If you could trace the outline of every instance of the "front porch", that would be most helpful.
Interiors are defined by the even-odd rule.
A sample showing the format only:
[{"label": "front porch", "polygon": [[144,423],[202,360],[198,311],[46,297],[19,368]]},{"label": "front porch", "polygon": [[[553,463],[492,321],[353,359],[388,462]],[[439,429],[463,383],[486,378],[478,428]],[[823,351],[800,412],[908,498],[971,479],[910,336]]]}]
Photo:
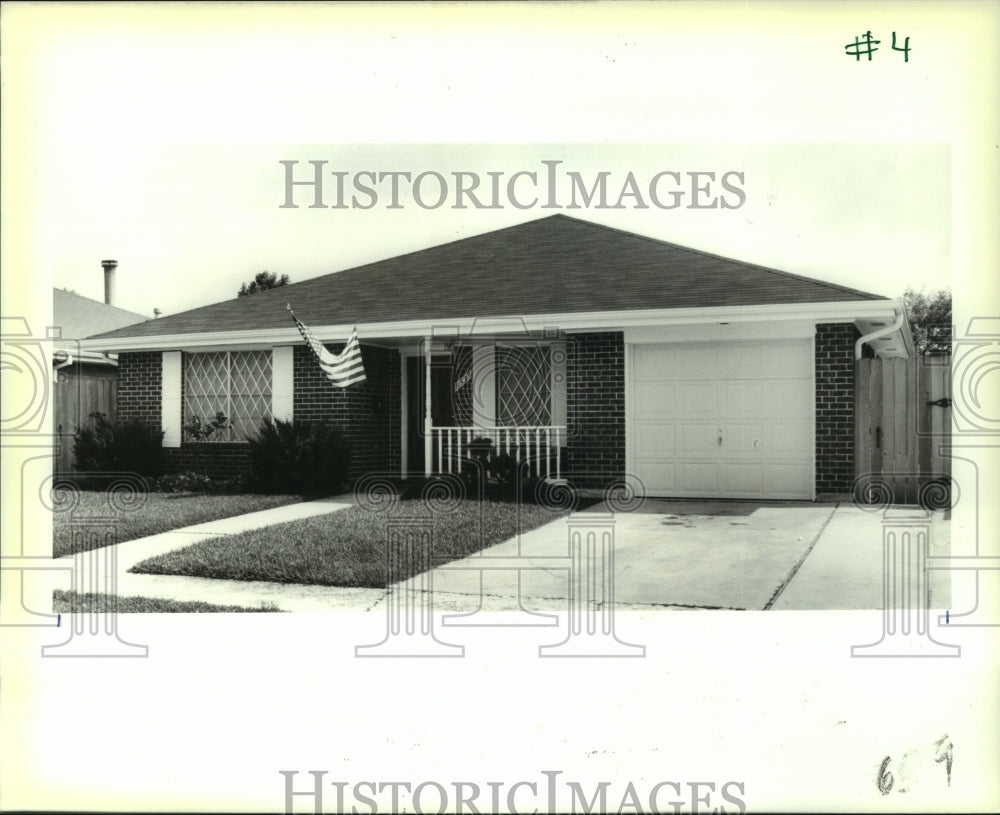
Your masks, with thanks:
[{"label": "front porch", "polygon": [[550,479],[561,479],[564,473],[567,437],[566,412],[566,348],[564,340],[505,337],[446,343],[425,340],[416,347],[399,349],[403,359],[402,411],[405,418],[402,428],[403,475],[460,474],[472,461],[488,456],[522,468],[522,475]]}]

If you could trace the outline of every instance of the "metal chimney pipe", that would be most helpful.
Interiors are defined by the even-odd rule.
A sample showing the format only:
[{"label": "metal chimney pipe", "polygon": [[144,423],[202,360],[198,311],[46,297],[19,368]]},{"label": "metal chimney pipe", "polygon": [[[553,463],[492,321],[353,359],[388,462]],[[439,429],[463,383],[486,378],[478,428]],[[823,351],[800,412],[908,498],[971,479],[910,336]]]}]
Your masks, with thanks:
[{"label": "metal chimney pipe", "polygon": [[116,260],[102,260],[102,266],[104,270],[105,296],[105,303],[108,305],[114,305],[115,295],[115,271],[118,265]]}]

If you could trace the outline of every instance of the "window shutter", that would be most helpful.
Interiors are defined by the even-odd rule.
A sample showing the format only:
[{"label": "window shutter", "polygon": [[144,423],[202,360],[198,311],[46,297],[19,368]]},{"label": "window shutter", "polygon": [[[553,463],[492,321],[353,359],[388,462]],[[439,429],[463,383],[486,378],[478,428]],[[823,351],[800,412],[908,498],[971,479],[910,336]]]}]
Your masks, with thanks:
[{"label": "window shutter", "polygon": [[182,418],[181,414],[182,398],[182,379],[181,375],[182,351],[166,351],[162,353],[161,374],[161,428],[164,432],[162,446],[166,448],[177,448],[181,446],[182,432]]},{"label": "window shutter", "polygon": [[[565,343],[553,343],[551,347],[551,424],[557,426],[565,426],[567,422],[567,349]],[[560,432],[560,446],[566,446],[566,430]]]},{"label": "window shutter", "polygon": [[293,420],[293,405],[294,383],[293,368],[294,346],[280,346],[273,348],[272,365],[272,415],[275,420],[289,421]]}]

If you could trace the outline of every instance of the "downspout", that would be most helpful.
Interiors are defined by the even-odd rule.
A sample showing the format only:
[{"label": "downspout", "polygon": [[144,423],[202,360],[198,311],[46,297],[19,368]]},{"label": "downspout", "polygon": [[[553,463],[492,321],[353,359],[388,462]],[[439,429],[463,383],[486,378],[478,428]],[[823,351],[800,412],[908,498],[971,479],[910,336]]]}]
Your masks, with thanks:
[{"label": "downspout", "polygon": [[66,361],[58,364],[54,367],[53,381],[57,385],[59,381],[59,371],[64,368],[74,364],[74,357],[72,353],[67,351],[61,351],[57,354],[65,354],[66,358]]},{"label": "downspout", "polygon": [[861,359],[862,355],[862,345],[871,341],[891,334],[902,329],[905,318],[905,309],[901,307],[898,311],[898,315],[893,325],[879,329],[866,335],[859,337],[855,344],[855,360]]}]

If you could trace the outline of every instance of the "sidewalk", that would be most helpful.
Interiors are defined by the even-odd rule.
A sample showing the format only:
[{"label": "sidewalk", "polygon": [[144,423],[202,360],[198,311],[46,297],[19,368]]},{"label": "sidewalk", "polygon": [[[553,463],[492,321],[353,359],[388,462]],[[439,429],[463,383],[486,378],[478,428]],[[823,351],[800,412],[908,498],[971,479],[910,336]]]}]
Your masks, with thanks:
[{"label": "sidewalk", "polygon": [[[183,576],[132,574],[127,571],[145,559],[182,548],[207,539],[341,511],[353,505],[352,496],[347,494],[313,501],[303,502],[198,524],[84,553],[83,585],[97,587],[103,585],[102,568],[112,557],[116,562],[118,596],[140,596],[181,601],[201,601],[221,605],[239,605],[249,607],[272,604],[284,611],[326,611],[341,608],[347,609],[372,608],[380,602],[386,593],[381,589],[347,588],[274,583],[261,581],[251,582]],[[53,561],[68,568],[60,573],[60,588],[69,589],[75,555],[69,555]]]}]

